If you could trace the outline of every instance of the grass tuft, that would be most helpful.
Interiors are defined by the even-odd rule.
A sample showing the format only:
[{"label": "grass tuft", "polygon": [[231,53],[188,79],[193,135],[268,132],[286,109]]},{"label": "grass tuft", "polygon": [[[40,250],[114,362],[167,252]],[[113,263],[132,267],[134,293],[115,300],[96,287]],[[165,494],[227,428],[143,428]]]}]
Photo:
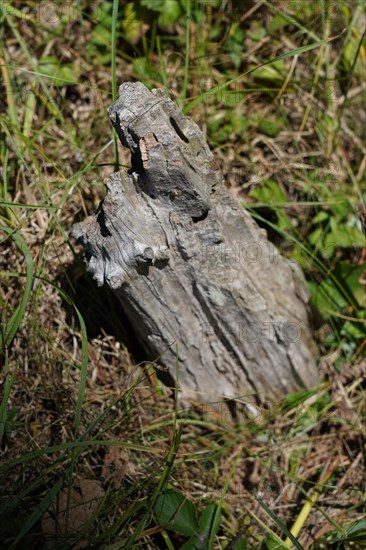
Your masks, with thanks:
[{"label": "grass tuft", "polygon": [[[267,549],[282,548],[360,548],[366,541],[364,484],[365,462],[365,242],[362,228],[365,206],[365,95],[366,49],[362,0],[275,2],[147,0],[45,3],[6,1],[1,12],[0,269],[0,484],[0,546],[6,548],[94,547],[103,548]],[[116,98],[119,83],[138,79],[151,88],[162,87],[202,128],[231,190],[289,261],[302,266],[308,283],[323,383],[310,391],[297,393],[258,409],[248,395],[237,400],[235,420],[224,403],[193,403],[191,409],[179,409],[178,388],[168,388],[159,380],[160,362],[148,363],[137,346],[123,312],[111,293],[90,283],[78,258],[80,251],[69,239],[70,226],[95,211],[104,195],[103,180],[112,170],[129,164],[129,158],[108,125],[106,109]]]}]

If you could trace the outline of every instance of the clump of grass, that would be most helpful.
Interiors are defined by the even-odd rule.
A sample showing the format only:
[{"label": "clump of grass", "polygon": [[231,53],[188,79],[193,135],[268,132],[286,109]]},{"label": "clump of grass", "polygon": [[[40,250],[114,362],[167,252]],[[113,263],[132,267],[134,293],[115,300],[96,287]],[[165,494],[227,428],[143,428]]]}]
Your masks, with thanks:
[{"label": "clump of grass", "polygon": [[[363,80],[366,59],[361,2],[254,3],[249,9],[244,2],[153,2],[142,0],[134,3],[50,4],[7,2],[2,12],[2,73],[0,224],[1,351],[0,436],[1,454],[0,539],[4,548],[64,546],[175,548],[358,548],[365,539],[364,479],[365,355],[364,241],[355,207],[366,202],[362,185],[365,174]],[[157,376],[159,364],[138,366],[120,340],[128,341],[128,326],[108,293],[89,286],[67,233],[73,223],[93,211],[104,194],[102,181],[115,165],[128,163],[126,154],[111,137],[105,112],[122,80],[139,79],[150,87],[161,86],[202,126],[231,188],[286,256],[302,265],[308,279],[325,382],[313,391],[295,394],[262,410],[255,409],[247,397],[236,403],[237,417],[235,422],[224,404],[197,404],[188,411],[180,410]]]}]

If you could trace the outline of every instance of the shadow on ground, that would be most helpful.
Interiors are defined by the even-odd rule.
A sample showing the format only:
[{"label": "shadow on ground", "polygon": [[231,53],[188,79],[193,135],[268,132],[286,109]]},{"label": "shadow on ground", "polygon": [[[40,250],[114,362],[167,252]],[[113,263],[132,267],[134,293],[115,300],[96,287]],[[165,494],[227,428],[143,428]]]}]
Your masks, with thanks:
[{"label": "shadow on ground", "polygon": [[[143,360],[142,355],[130,324],[118,299],[108,286],[98,287],[96,283],[91,276],[86,272],[84,263],[78,257],[74,262],[65,269],[59,278],[60,286],[68,295],[72,300],[84,319],[87,331],[88,339],[96,338],[104,334],[114,337],[126,346],[132,355],[134,360],[139,361]],[[64,308],[66,309],[67,321],[69,324],[78,325],[78,319],[73,305],[67,304],[64,300]]]}]

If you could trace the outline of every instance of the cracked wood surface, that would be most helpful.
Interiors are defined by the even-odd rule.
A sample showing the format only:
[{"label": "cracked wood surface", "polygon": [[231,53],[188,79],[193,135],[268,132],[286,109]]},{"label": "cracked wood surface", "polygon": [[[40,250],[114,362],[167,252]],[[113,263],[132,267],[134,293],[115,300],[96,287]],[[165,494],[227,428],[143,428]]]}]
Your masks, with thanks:
[{"label": "cracked wood surface", "polygon": [[125,83],[120,87],[119,98],[109,110],[109,116],[123,145],[130,149],[132,167],[113,174],[106,181],[107,193],[96,214],[73,226],[72,235],[84,245],[87,267],[99,285],[108,284],[118,297],[147,358],[165,367],[173,382],[178,368],[180,392],[186,400],[192,398],[203,402],[251,395],[260,401],[277,399],[287,393],[314,385],[319,378],[313,354],[314,347],[308,318],[308,294],[301,269],[281,256],[247,212],[225,189],[220,171],[198,126],[183,115],[177,106],[158,89],[150,91],[140,83]]}]

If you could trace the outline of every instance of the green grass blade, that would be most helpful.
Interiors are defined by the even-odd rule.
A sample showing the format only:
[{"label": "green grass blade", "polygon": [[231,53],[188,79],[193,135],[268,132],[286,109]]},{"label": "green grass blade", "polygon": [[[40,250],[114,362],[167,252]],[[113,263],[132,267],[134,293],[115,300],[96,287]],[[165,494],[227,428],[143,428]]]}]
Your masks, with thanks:
[{"label": "green grass blade", "polygon": [[141,444],[129,443],[111,440],[90,439],[92,440],[79,440],[53,446],[42,449],[38,449],[29,453],[24,454],[7,462],[4,466],[4,468],[9,469],[16,465],[25,463],[36,458],[37,458],[61,451],[70,450],[76,448],[83,450],[90,446],[90,447],[105,446],[113,446],[131,450],[157,454],[161,454],[161,449],[152,447],[151,448]]},{"label": "green grass blade", "polygon": [[253,73],[261,67],[272,64],[279,61],[299,55],[319,47],[337,38],[338,37],[331,37],[326,40],[322,40],[291,50],[273,58],[254,67],[232,79],[211,89],[207,92],[195,97],[184,108],[184,113],[187,114],[195,107],[207,98],[220,92],[227,87],[243,78],[243,77]]},{"label": "green grass blade", "polygon": [[191,27],[190,23],[191,19],[191,1],[187,0],[186,5],[185,28],[185,56],[184,75],[183,86],[181,96],[184,100],[187,96],[188,83],[189,75],[190,53],[190,29]]},{"label": "green grass blade", "polygon": [[47,205],[41,204],[32,204],[20,203],[16,203],[5,201],[0,201],[0,207],[2,206],[16,208],[35,209],[58,210],[56,209],[58,208]]},{"label": "green grass blade", "polygon": [[52,489],[48,492],[41,502],[34,511],[28,518],[14,542],[9,546],[9,550],[13,550],[17,547],[24,537],[35,524],[42,517],[49,507],[61,489],[63,484],[63,480],[61,477],[56,483]]},{"label": "green grass blade", "polygon": [[[25,41],[22,37],[11,16],[5,12],[7,22],[11,29],[15,37],[22,49],[28,61],[32,67],[37,77],[37,66],[29,50]],[[63,116],[55,101],[54,101],[50,92],[42,78],[37,78],[40,84],[45,95],[45,100],[47,101],[47,105],[50,111],[55,116],[64,124],[66,123]]]},{"label": "green grass blade", "polygon": [[355,301],[355,299],[352,294],[348,289],[345,284],[342,285],[338,279],[321,260],[314,255],[314,251],[309,249],[296,238],[284,230],[280,228],[251,209],[251,205],[243,205],[251,214],[254,218],[259,220],[266,224],[287,240],[295,244],[298,248],[305,256],[310,258],[314,265],[314,266],[318,268],[322,274],[329,277],[335,286],[347,302],[357,309],[358,305]]},{"label": "green grass blade", "polygon": [[[113,0],[112,20],[111,39],[111,65],[112,87],[112,101],[115,102],[117,98],[117,86],[116,65],[117,43],[118,10],[119,6],[119,0]],[[119,171],[118,137],[114,128],[113,131],[113,139],[114,159],[115,171]]]},{"label": "green grass blade", "polygon": [[24,254],[26,262],[26,282],[24,292],[21,301],[6,327],[4,336],[0,332],[0,348],[4,346],[9,347],[14,338],[17,331],[24,317],[26,307],[29,299],[33,281],[33,261],[31,253],[25,241],[19,232],[15,232],[4,226],[0,228],[7,233],[15,242],[18,247]]},{"label": "green grass blade", "polygon": [[5,360],[3,382],[3,397],[0,406],[0,449],[2,446],[2,442],[5,430],[6,424],[6,418],[8,406],[8,402],[12,386],[15,380],[16,376],[17,368],[11,373],[10,372],[7,354],[5,354]]},{"label": "green grass blade", "polygon": [[299,29],[305,34],[312,38],[314,40],[319,41],[320,37],[313,32],[308,29],[293,17],[289,15],[284,11],[279,8],[277,8],[274,2],[271,3],[267,0],[263,0],[264,5],[265,5],[276,13],[280,15],[287,21]]},{"label": "green grass blade", "polygon": [[255,496],[255,498],[264,511],[266,512],[281,530],[291,541],[297,550],[304,550],[303,546],[299,543],[297,539],[294,537],[290,531],[282,522],[272,511],[259,497]]},{"label": "green grass blade", "polygon": [[16,106],[14,93],[11,79],[10,78],[8,70],[9,66],[7,65],[0,53],[0,63],[3,82],[5,89],[5,94],[7,102],[8,108],[8,115],[11,122],[14,126],[18,126],[19,124],[17,111]]},{"label": "green grass blade", "polygon": [[149,505],[142,519],[132,535],[126,544],[125,549],[128,550],[142,534],[158,498],[165,488],[168,482],[169,476],[174,464],[175,459],[177,454],[181,438],[183,426],[179,426],[178,430],[176,431],[172,445],[167,457],[164,469],[155,490],[149,503]]},{"label": "green grass blade", "polygon": [[79,321],[80,325],[82,344],[81,376],[77,401],[75,413],[75,437],[77,437],[79,431],[83,404],[84,402],[86,385],[88,364],[88,344],[86,327],[85,322],[81,314],[75,305],[73,304],[76,313]]}]

